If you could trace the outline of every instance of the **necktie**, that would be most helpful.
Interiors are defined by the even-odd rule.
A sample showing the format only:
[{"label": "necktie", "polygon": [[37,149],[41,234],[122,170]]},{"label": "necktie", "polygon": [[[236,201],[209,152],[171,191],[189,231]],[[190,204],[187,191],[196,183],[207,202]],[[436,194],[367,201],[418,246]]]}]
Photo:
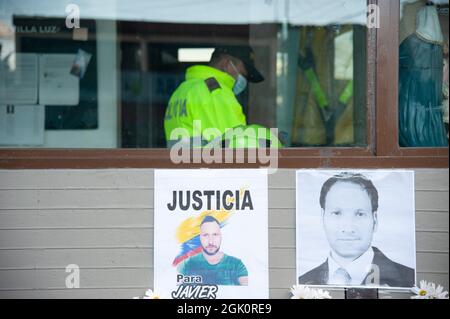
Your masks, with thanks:
[{"label": "necktie", "polygon": [[351,282],[351,277],[347,271],[343,268],[338,268],[333,275],[331,284],[344,285],[349,285]]}]

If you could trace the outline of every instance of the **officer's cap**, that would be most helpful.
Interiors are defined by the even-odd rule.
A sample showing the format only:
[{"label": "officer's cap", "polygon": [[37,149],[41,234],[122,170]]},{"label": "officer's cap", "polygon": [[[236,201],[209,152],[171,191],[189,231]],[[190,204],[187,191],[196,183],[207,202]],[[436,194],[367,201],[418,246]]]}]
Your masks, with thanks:
[{"label": "officer's cap", "polygon": [[249,82],[257,83],[263,81],[264,79],[263,75],[256,69],[255,64],[255,54],[253,49],[249,46],[219,46],[215,49],[214,54],[221,53],[230,55],[241,60],[244,64],[248,73],[248,77],[247,78]]}]

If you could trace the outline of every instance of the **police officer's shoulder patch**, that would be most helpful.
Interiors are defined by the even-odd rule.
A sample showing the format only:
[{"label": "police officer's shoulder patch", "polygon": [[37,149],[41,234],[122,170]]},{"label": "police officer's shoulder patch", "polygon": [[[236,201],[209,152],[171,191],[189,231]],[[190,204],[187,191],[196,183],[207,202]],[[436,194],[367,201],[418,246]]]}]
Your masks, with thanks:
[{"label": "police officer's shoulder patch", "polygon": [[220,84],[218,82],[214,77],[210,77],[205,80],[205,84],[206,84],[210,92],[211,92],[219,88],[220,88]]}]

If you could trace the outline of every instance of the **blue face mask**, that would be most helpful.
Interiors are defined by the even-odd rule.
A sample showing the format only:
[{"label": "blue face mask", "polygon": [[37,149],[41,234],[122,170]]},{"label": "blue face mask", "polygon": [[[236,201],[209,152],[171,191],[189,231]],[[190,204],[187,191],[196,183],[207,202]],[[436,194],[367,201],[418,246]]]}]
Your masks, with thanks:
[{"label": "blue face mask", "polygon": [[238,74],[238,76],[232,89],[235,95],[239,95],[241,93],[246,89],[247,85],[247,79],[239,73],[239,72],[231,60],[230,62],[232,66]]}]

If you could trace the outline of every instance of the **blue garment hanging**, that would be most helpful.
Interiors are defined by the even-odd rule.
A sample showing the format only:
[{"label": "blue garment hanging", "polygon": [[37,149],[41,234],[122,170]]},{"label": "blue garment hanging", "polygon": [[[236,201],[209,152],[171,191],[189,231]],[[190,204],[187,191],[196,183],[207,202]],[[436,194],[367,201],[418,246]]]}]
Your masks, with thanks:
[{"label": "blue garment hanging", "polygon": [[[443,45],[438,41],[433,41],[429,38],[422,37],[419,28],[416,32],[405,39],[400,45],[399,66],[399,142],[401,147],[443,147],[449,145],[443,120],[442,108],[443,96],[442,90],[443,80]],[[423,21],[430,24],[431,20]],[[423,8],[428,10],[432,8]]]}]

